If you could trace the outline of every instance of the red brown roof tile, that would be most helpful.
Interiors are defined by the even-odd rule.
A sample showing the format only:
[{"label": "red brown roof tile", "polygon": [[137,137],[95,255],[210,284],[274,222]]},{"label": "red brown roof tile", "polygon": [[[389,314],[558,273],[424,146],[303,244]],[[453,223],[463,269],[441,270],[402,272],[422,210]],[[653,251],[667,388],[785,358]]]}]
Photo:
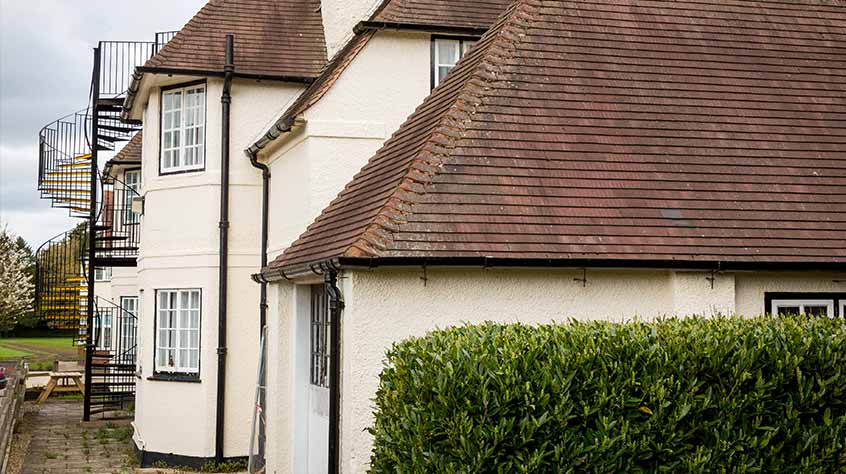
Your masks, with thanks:
[{"label": "red brown roof tile", "polygon": [[504,260],[733,263],[846,264],[846,11],[841,2],[660,1],[614,2],[523,0],[514,5],[294,244],[270,264],[270,270],[295,271],[326,260],[342,258],[384,259],[415,258],[443,259],[492,258]]},{"label": "red brown roof tile", "polygon": [[108,175],[112,167],[116,165],[140,165],[142,158],[142,147],[143,139],[142,132],[138,131],[116,155],[106,162],[104,169],[104,174]]},{"label": "red brown roof tile", "polygon": [[225,34],[234,34],[236,74],[249,77],[282,78],[298,78],[305,79],[317,77],[326,62],[326,51],[319,0],[210,0],[167,44],[139,70],[144,71],[166,70],[184,72],[209,73],[222,73],[225,59]]}]

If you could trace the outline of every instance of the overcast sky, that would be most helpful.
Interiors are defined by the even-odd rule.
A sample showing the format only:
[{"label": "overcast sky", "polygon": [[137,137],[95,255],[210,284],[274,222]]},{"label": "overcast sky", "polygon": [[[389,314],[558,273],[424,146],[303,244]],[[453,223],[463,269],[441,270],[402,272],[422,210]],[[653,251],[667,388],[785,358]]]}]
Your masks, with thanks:
[{"label": "overcast sky", "polygon": [[5,223],[13,233],[23,236],[34,249],[44,241],[76,224],[80,220],[68,218],[66,210],[50,208],[49,201],[40,199],[36,188],[38,156],[38,131],[46,124],[86,106],[91,75],[93,48],[99,40],[152,41],[156,31],[178,30],[204,4],[205,0],[0,0],[0,222]]}]

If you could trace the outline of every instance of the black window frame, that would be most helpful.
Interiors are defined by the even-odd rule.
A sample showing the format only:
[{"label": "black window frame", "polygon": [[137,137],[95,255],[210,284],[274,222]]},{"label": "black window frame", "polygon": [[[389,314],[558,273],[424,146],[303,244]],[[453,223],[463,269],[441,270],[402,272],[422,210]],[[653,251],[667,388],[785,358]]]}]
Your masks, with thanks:
[{"label": "black window frame", "polygon": [[[208,112],[208,81],[204,79],[161,87],[159,91],[158,138],[157,167],[159,176],[168,176],[193,173],[203,173],[206,169],[207,160]],[[187,170],[167,171],[163,171],[162,167],[163,155],[162,142],[163,128],[163,97],[164,93],[171,90],[195,86],[204,84],[206,96],[204,102],[205,107],[204,116],[203,155],[203,166],[199,168]]]},{"label": "black window frame", "polygon": [[846,301],[846,292],[765,292],[764,296],[765,302],[765,313],[774,316],[778,316],[773,310],[773,300],[833,300],[834,306],[834,318],[843,318],[844,314],[840,314],[840,309],[843,302]]}]

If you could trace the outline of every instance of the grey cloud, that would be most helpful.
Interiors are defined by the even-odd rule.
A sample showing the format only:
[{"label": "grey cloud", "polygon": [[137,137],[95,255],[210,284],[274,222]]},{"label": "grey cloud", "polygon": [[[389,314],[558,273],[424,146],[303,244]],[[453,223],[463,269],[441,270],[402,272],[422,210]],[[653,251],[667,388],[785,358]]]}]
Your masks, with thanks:
[{"label": "grey cloud", "polygon": [[42,126],[69,113],[84,107],[88,98],[93,48],[99,40],[128,40],[151,41],[155,32],[179,29],[204,4],[205,0],[74,0],[0,0],[0,219],[25,237],[33,247],[76,223],[61,209],[51,209],[47,201],[40,200],[35,185],[37,166],[37,133]]}]

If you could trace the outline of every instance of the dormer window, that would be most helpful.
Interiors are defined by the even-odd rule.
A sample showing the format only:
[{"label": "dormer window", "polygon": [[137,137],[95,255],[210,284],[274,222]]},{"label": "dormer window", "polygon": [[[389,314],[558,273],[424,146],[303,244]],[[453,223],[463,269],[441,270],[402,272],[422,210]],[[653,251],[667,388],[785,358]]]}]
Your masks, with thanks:
[{"label": "dormer window", "polygon": [[433,38],[432,47],[432,88],[437,87],[476,41],[471,39]]},{"label": "dormer window", "polygon": [[161,151],[160,170],[162,174],[200,170],[204,169],[205,133],[206,87],[204,83],[187,86],[162,90],[161,113]]}]

